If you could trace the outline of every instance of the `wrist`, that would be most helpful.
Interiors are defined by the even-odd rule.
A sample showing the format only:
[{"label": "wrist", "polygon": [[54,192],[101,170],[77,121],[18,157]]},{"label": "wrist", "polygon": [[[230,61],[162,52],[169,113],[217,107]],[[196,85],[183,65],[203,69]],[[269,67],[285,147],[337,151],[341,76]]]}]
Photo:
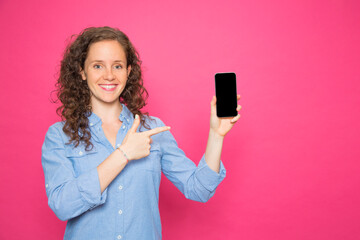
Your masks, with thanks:
[{"label": "wrist", "polygon": [[225,139],[223,138],[225,137],[219,134],[214,130],[210,128],[209,136],[216,139],[221,140]]},{"label": "wrist", "polygon": [[122,147],[123,146],[119,146],[117,149],[118,151],[119,149],[119,151],[122,155],[125,160],[126,160],[126,164],[129,163],[130,160],[128,156]]}]

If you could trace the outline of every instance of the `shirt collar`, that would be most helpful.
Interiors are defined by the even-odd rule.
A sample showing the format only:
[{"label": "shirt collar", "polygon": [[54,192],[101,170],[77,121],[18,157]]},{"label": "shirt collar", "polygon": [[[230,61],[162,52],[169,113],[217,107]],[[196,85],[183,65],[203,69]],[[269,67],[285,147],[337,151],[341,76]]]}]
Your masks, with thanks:
[{"label": "shirt collar", "polygon": [[[132,113],[127,107],[125,104],[121,103],[122,107],[122,110],[119,117],[119,120],[123,122],[125,121],[128,123],[130,123],[133,118],[133,114]],[[95,114],[96,113],[91,112],[91,114],[88,118],[89,120],[89,124],[90,126],[94,126],[100,122],[101,124],[101,120],[100,117]]]},{"label": "shirt collar", "polygon": [[119,117],[120,121],[125,122],[123,121],[131,122],[131,121],[134,117],[132,113],[127,107],[125,104],[121,103],[122,107],[122,110]]}]

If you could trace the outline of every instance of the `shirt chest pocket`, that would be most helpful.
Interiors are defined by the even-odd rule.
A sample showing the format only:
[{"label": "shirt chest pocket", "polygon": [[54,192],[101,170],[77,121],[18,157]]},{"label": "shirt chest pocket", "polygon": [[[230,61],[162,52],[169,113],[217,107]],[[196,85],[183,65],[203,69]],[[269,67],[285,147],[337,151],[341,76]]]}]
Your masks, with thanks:
[{"label": "shirt chest pocket", "polygon": [[85,151],[85,149],[81,147],[73,148],[69,146],[65,148],[66,157],[71,161],[76,175],[77,176],[92,169],[97,167],[102,161],[102,160],[98,153],[95,149],[93,149],[89,151]]},{"label": "shirt chest pocket", "polygon": [[144,158],[132,161],[131,162],[135,168],[151,171],[158,172],[160,173],[161,171],[161,158],[162,154],[161,152],[160,145],[156,143],[152,143],[151,145],[150,154]]}]

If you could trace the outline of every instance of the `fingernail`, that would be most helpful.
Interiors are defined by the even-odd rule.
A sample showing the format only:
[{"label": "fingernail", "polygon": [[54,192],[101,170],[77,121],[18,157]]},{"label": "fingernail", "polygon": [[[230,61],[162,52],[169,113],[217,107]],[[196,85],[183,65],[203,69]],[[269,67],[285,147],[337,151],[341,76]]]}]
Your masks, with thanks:
[{"label": "fingernail", "polygon": [[135,116],[135,119],[139,119],[137,118],[139,117],[137,113]]},{"label": "fingernail", "polygon": [[169,127],[168,125],[168,129],[171,129],[170,125]]}]

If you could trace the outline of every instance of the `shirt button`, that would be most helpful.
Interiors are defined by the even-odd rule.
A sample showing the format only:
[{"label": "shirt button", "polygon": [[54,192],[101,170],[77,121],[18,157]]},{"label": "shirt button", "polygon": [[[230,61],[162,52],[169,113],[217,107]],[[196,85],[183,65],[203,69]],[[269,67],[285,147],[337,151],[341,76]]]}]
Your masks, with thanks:
[{"label": "shirt button", "polygon": [[117,147],[120,147],[121,146],[120,142],[118,145],[117,143]]},{"label": "shirt button", "polygon": [[120,189],[118,190],[122,190],[123,188],[123,186],[121,184],[118,188]]},{"label": "shirt button", "polygon": [[[45,188],[48,188],[48,184],[44,185],[47,187]],[[119,186],[119,188],[120,188],[120,187]]]},{"label": "shirt button", "polygon": [[82,151],[79,151],[79,154],[80,156],[84,154],[83,153]]},{"label": "shirt button", "polygon": [[118,214],[119,213],[121,215],[123,213],[122,210],[119,210]]},{"label": "shirt button", "polygon": [[125,129],[125,125],[123,125],[122,128]]},{"label": "shirt button", "polygon": [[95,124],[91,123],[90,122],[90,126],[93,126]]},{"label": "shirt button", "polygon": [[123,236],[119,235],[118,234],[117,239],[122,239],[122,237]]}]

